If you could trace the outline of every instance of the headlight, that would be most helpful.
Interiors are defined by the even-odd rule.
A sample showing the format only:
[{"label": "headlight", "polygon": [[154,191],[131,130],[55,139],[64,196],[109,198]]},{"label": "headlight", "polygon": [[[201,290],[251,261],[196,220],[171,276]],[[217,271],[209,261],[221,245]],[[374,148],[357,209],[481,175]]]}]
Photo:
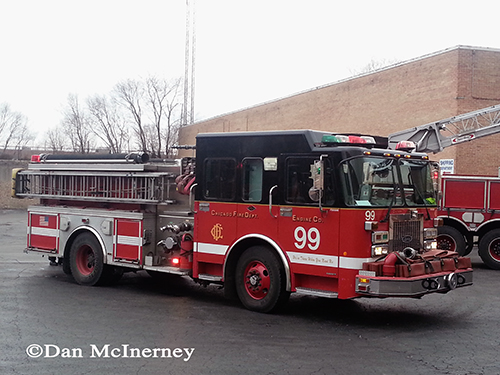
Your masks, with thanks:
[{"label": "headlight", "polygon": [[424,231],[424,238],[427,239],[433,239],[437,238],[438,234],[438,232],[437,228],[425,228]]},{"label": "headlight", "polygon": [[424,247],[426,251],[431,250],[436,250],[437,248],[437,241],[435,240],[431,240],[433,241],[424,241]]},{"label": "headlight", "polygon": [[371,249],[372,257],[375,257],[384,255],[388,254],[389,250],[388,249],[388,245],[373,245]]}]

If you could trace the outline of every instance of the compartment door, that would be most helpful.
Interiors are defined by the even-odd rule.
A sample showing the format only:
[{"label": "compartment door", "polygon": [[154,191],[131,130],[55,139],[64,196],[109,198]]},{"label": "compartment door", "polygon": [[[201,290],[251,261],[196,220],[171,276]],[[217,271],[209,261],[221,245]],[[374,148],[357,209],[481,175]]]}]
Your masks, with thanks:
[{"label": "compartment door", "polygon": [[113,259],[116,261],[122,261],[140,264],[142,257],[143,239],[142,235],[143,231],[143,220],[115,219],[114,226],[113,249]]},{"label": "compartment door", "polygon": [[27,247],[30,249],[35,249],[38,251],[46,251],[52,253],[57,254],[59,250],[59,219],[58,214],[51,214],[35,212],[28,212],[28,230]]}]

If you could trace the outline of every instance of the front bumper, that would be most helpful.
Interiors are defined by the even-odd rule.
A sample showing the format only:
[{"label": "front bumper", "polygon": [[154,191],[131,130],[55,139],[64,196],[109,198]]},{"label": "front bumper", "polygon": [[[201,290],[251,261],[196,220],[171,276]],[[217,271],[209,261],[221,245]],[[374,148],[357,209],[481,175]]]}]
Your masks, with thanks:
[{"label": "front bumper", "polygon": [[411,277],[395,277],[371,276],[366,272],[361,271],[356,277],[356,292],[362,296],[385,297],[418,297],[435,292],[446,293],[456,288],[472,285],[473,281],[472,268],[457,270],[453,272],[444,272]]}]

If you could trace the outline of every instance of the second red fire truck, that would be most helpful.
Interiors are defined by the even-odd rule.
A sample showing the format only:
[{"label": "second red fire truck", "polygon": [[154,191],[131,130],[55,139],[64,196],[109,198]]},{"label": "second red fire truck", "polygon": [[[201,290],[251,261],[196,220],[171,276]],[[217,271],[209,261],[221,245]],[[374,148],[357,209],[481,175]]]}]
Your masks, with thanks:
[{"label": "second red fire truck", "polygon": [[443,225],[439,230],[439,244],[441,248],[458,252],[465,257],[472,251],[474,245],[478,245],[478,252],[483,262],[492,269],[500,269],[500,177],[490,176],[449,175],[442,175],[442,198],[440,202],[438,214],[443,220]]},{"label": "second red fire truck", "polygon": [[[463,256],[468,255],[476,244],[478,247],[480,257],[487,266],[494,269],[500,269],[500,178],[495,176],[481,176],[444,174],[441,178],[441,195],[439,205],[438,217],[442,219],[444,224],[439,229],[438,244],[439,248],[457,252]],[[436,153],[448,147],[498,133],[500,129],[500,105],[496,105],[402,131],[389,135],[389,142],[394,148],[400,140],[410,140],[414,142],[418,151]]]},{"label": "second red fire truck", "polygon": [[117,279],[125,271],[145,271],[188,276],[202,284],[221,284],[229,297],[237,297],[247,309],[268,313],[281,306],[292,292],[324,297],[346,299],[360,297],[417,297],[436,292],[445,293],[456,288],[472,285],[472,270],[469,258],[460,257],[457,252],[436,249],[437,226],[436,183],[427,154],[410,151],[411,143],[403,142],[394,150],[387,149],[387,138],[336,134],[307,130],[290,131],[199,134],[196,143],[196,158],[185,158],[178,162],[151,162],[143,155],[112,155],[103,160],[45,155],[33,159],[28,168],[14,172],[14,196],[40,198],[40,205],[29,207],[27,250],[46,254],[81,285],[94,285]]}]

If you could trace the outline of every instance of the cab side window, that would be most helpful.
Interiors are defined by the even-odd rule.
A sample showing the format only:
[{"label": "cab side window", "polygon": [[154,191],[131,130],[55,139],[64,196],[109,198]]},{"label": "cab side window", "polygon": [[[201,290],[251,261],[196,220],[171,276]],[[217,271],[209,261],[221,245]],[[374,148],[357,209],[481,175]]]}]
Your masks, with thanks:
[{"label": "cab side window", "polygon": [[[318,205],[317,201],[311,199],[310,194],[310,190],[313,186],[313,181],[311,178],[311,167],[314,163],[314,161],[319,159],[319,155],[318,157],[290,157],[286,159],[286,176],[285,199],[286,203],[302,205]],[[330,206],[334,204],[335,200],[334,196],[334,183],[329,159],[325,159],[324,194],[322,200],[323,204]]]},{"label": "cab side window", "polygon": [[243,188],[242,197],[243,201],[248,202],[260,202],[262,199],[263,168],[262,159],[252,158],[248,158],[243,160],[242,166],[243,174]]},{"label": "cab side window", "polygon": [[213,159],[209,158],[204,160],[204,190],[203,194],[206,199],[222,200],[229,201],[235,199],[236,183],[236,162],[234,159],[216,158]]},{"label": "cab side window", "polygon": [[310,204],[314,203],[309,197],[308,193],[313,184],[313,182],[310,177],[310,165],[313,160],[309,158],[291,157],[286,160],[286,202],[290,203],[299,204],[309,203]]}]

